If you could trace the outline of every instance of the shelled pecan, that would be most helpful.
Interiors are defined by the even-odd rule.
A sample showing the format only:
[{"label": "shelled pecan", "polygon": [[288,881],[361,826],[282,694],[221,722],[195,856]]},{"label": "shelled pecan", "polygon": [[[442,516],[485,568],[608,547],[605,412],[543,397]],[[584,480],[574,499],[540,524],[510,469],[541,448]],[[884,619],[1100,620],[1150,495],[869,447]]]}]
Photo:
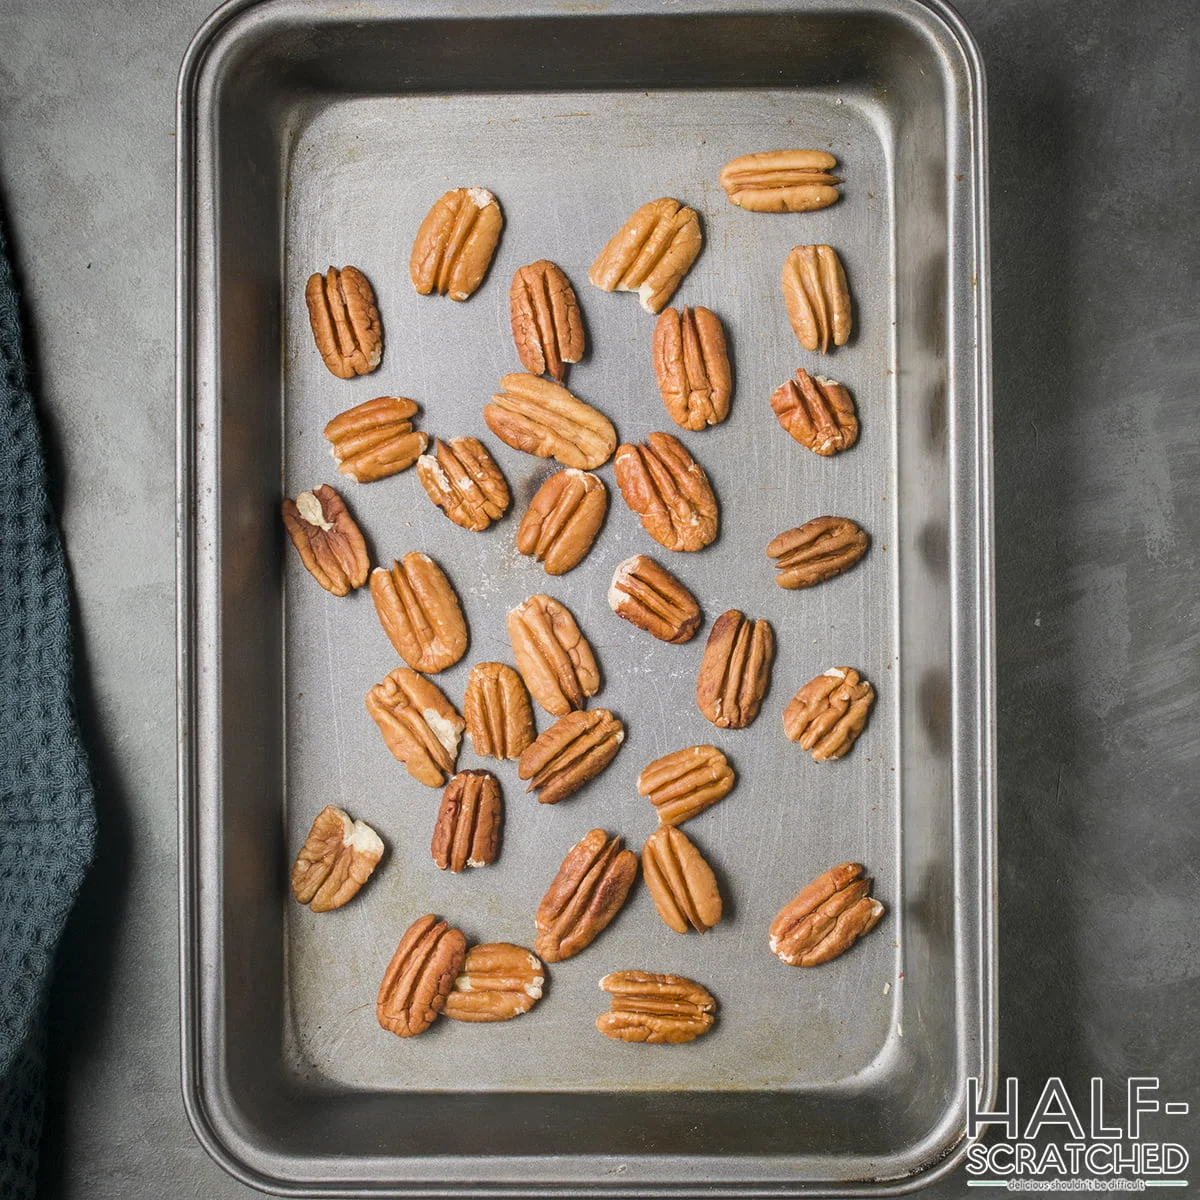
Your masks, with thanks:
[{"label": "shelled pecan", "polygon": [[426,673],[437,673],[459,661],[466,652],[468,641],[467,626],[455,591],[439,565],[424,553],[410,552],[400,562],[394,561],[390,570],[378,566],[370,575],[370,589],[378,617],[394,648],[411,668]]},{"label": "shelled pecan", "polygon": [[867,535],[855,522],[843,517],[823,516],[777,535],[767,546],[766,553],[774,561],[777,569],[776,582],[780,587],[791,590],[811,587],[840,575],[858,563],[865,554],[869,545]]},{"label": "shelled pecan", "polygon": [[447,998],[443,1012],[445,1016],[458,1021],[476,1023],[509,1020],[528,1011],[541,999],[545,980],[545,968],[536,955],[521,947],[506,943],[489,943],[473,946],[468,950],[462,967]]},{"label": "shelled pecan", "polygon": [[452,300],[464,301],[477,290],[486,274],[496,248],[503,224],[503,215],[494,194],[482,187],[465,187],[448,190],[432,206],[418,230],[410,257],[410,276],[418,294],[449,294]]},{"label": "shelled pecan", "polygon": [[412,466],[428,445],[427,434],[413,430],[411,419],[418,411],[418,404],[404,397],[383,396],[369,400],[338,415],[326,425],[323,432],[341,474],[359,483],[368,483],[396,474]]},{"label": "shelled pecan", "polygon": [[311,491],[300,492],[295,499],[284,499],[281,508],[285,527],[305,567],[321,586],[336,596],[343,596],[366,583],[370,563],[364,538],[341,497],[328,485],[321,485]]},{"label": "shelled pecan", "polygon": [[574,290],[563,270],[551,261],[543,259],[518,269],[514,275],[510,290],[510,309],[512,333],[522,365],[533,375],[550,374],[560,385],[565,379],[566,365],[579,362],[585,352],[585,336],[582,316]]},{"label": "shelled pecan", "polygon": [[855,405],[847,389],[840,383],[822,376],[811,376],[802,368],[797,368],[794,380],[789,380],[779,387],[771,397],[771,406],[782,428],[801,444],[821,456],[831,456],[854,445],[858,439],[859,425]]},{"label": "shelled pecan", "polygon": [[875,695],[872,685],[861,677],[857,671],[848,667],[832,667],[803,686],[784,709],[783,719],[785,734],[791,741],[798,741],[802,749],[809,751],[816,762],[841,758],[850,750],[865,727]]},{"label": "shelled pecan", "polygon": [[767,621],[761,619],[751,622],[736,610],[728,610],[717,619],[710,633],[699,673],[696,695],[697,704],[702,714],[717,727],[740,729],[749,725],[755,718],[767,689],[774,648],[773,632]]},{"label": "shelled pecan", "polygon": [[475,437],[457,437],[446,441],[436,440],[434,455],[422,454],[417,461],[418,478],[430,498],[455,524],[472,531],[481,532],[505,514],[510,501],[509,491],[501,470],[483,444]]},{"label": "shelled pecan", "polygon": [[600,687],[599,671],[591,647],[568,609],[550,596],[536,593],[508,613],[507,627],[517,668],[530,692],[548,713],[559,716],[583,707],[588,697],[596,694]]},{"label": "shelled pecan", "polygon": [[700,852],[681,830],[671,825],[662,825],[644,843],[641,856],[643,876],[660,918],[674,931],[685,935],[691,928],[703,934],[721,920],[722,900],[714,873]]},{"label": "shelled pecan", "polygon": [[557,472],[544,482],[533,497],[518,529],[516,543],[518,551],[542,563],[547,574],[554,576],[563,574],[575,567],[586,556],[602,526],[608,503],[607,489],[598,476],[571,467]]},{"label": "shelled pecan", "polygon": [[464,702],[464,715],[467,731],[476,755],[504,760],[519,758],[535,737],[534,721],[528,692],[519,674],[510,666],[497,662],[483,662],[473,666],[468,677]]},{"label": "shelled pecan", "polygon": [[405,932],[382,979],[377,998],[376,1011],[378,1024],[401,1037],[415,1036],[429,1027],[443,1009],[448,995],[463,965],[466,952],[466,939],[462,932],[432,914],[416,919]]},{"label": "shelled pecan", "polygon": [[325,274],[315,273],[307,280],[305,298],[315,343],[327,368],[337,377],[347,379],[373,372],[381,360],[383,343],[382,325],[373,290],[365,275],[353,265],[340,269],[330,266]]},{"label": "shelled pecan", "polygon": [[643,555],[637,555],[617,565],[608,593],[608,602],[614,613],[660,640],[674,644],[686,643],[693,637],[700,624],[701,612],[694,596],[668,571],[653,560]]},{"label": "shelled pecan", "polygon": [[668,301],[698,256],[702,245],[702,235],[697,212],[672,198],[664,197],[642,205],[612,238],[598,256],[589,271],[589,282],[605,291],[636,291],[643,309],[657,314]]},{"label": "shelled pecan", "polygon": [[723,799],[734,786],[736,776],[723,753],[711,745],[698,745],[675,751],[651,762],[639,774],[636,785],[639,794],[647,797],[654,806],[661,826],[677,826]]},{"label": "shelled pecan", "polygon": [[865,875],[865,868],[859,863],[844,863],[828,870],[807,886],[780,911],[770,927],[769,944],[772,953],[789,965],[807,967],[816,966],[838,957],[875,926],[884,913],[884,905],[869,895],[873,881]]},{"label": "shelled pecan", "polygon": [[681,1044],[689,1042],[709,1031],[713,1023],[717,1006],[714,997],[698,983],[681,976],[629,970],[610,973],[600,980],[599,987],[610,994],[610,1011],[596,1019],[597,1029],[608,1037],[629,1042],[652,1044]]},{"label": "shelled pecan", "polygon": [[827,353],[830,347],[846,345],[852,329],[852,305],[844,270],[837,252],[828,245],[799,245],[790,250],[783,268],[781,281],[785,303],[791,324],[800,343],[806,350]]},{"label": "shelled pecan", "polygon": [[529,781],[528,791],[537,791],[540,804],[553,804],[563,800],[599,774],[614,758],[624,738],[623,724],[606,709],[570,712],[541,734],[522,754],[518,767],[518,778]]},{"label": "shelled pecan", "polygon": [[296,899],[316,912],[331,911],[347,903],[367,881],[382,857],[384,845],[376,832],[362,820],[354,820],[342,809],[327,805],[314,820],[304,845],[299,852],[291,874],[291,887]]},{"label": "shelled pecan", "polygon": [[672,420],[683,429],[697,431],[724,421],[728,415],[732,390],[732,374],[722,322],[710,309],[698,307],[669,308],[660,313],[653,336],[652,350],[655,373],[664,404]]},{"label": "shelled pecan", "polygon": [[503,808],[499,782],[491,772],[484,770],[466,770],[453,775],[443,794],[431,843],[431,853],[437,868],[458,873],[466,867],[482,867],[494,862],[497,855],[503,819]]},{"label": "shelled pecan", "polygon": [[655,432],[642,444],[623,444],[618,449],[614,466],[617,483],[629,508],[639,516],[644,530],[665,548],[675,551],[697,551],[710,544],[717,536],[719,522],[717,501],[704,471],[674,434]]},{"label": "shelled pecan", "polygon": [[757,152],[735,158],[721,169],[719,180],[731,203],[749,211],[794,213],[822,209],[836,202],[840,196],[837,186],[843,180],[830,173],[837,165],[836,157],[824,151],[799,149]]},{"label": "shelled pecan", "polygon": [[447,775],[453,773],[464,723],[462,719],[436,685],[408,668],[396,668],[380,683],[373,686],[365,697],[368,711],[377,724],[388,748],[414,779],[431,787],[442,787]]},{"label": "shelled pecan", "polygon": [[590,471],[610,459],[617,444],[616,432],[610,421],[596,409],[579,399],[559,384],[527,373],[510,373],[500,380],[501,390],[483,410],[484,420],[495,435],[511,447],[544,458],[552,457],[567,467]]}]

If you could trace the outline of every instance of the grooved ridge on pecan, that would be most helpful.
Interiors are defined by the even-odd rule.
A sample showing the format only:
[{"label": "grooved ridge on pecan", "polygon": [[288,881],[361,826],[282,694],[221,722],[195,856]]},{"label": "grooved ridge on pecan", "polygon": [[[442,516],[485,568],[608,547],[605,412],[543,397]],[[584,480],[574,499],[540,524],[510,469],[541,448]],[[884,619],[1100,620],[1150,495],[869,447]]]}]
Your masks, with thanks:
[{"label": "grooved ridge on pecan", "polygon": [[827,245],[801,245],[793,248],[785,261],[782,273],[782,289],[790,321],[801,346],[810,351],[828,352],[830,345],[842,346],[848,341],[852,327],[852,306],[845,273],[837,252]]},{"label": "grooved ridge on pecan", "polygon": [[338,415],[327,424],[323,430],[340,473],[359,483],[369,483],[392,475],[409,468],[426,449],[429,440],[425,433],[413,431],[411,419],[418,411],[418,405],[408,398],[383,396],[369,400]]},{"label": "grooved ridge on pecan", "polygon": [[729,610],[718,618],[710,632],[698,678],[696,697],[700,712],[716,726],[739,729],[748,726],[755,718],[768,685],[774,642],[772,629],[765,620],[748,621],[738,610]]},{"label": "grooved ridge on pecan", "polygon": [[732,391],[732,375],[723,328],[719,318],[706,307],[667,308],[657,320],[652,343],[654,369],[665,407],[672,420],[685,430],[696,431],[721,422],[728,416]]},{"label": "grooved ridge on pecan", "polygon": [[552,715],[559,716],[584,706],[587,698],[596,694],[600,686],[599,672],[591,647],[568,609],[550,596],[536,593],[508,613],[507,626],[517,668],[535,699]]},{"label": "grooved ridge on pecan", "polygon": [[617,444],[616,432],[610,421],[596,409],[579,399],[559,384],[527,373],[510,373],[500,380],[501,390],[483,410],[485,421],[494,434],[511,447],[544,458],[552,457],[567,467],[589,470],[600,466],[610,458]]},{"label": "grooved ridge on pecan", "polygon": [[367,694],[366,704],[368,711],[377,724],[387,746],[394,756],[403,763],[411,776],[430,787],[442,787],[446,775],[453,773],[464,722],[437,686],[412,670],[401,667],[390,672],[381,683],[374,685]]},{"label": "grooved ridge on pecan", "polygon": [[537,790],[539,803],[554,804],[572,794],[597,775],[612,761],[624,739],[623,724],[606,709],[570,712],[541,734],[522,754],[518,767],[518,778],[530,781],[527,791]]},{"label": "grooved ridge on pecan", "polygon": [[341,497],[328,485],[321,485],[313,490],[299,493],[295,499],[286,498],[280,506],[285,527],[305,567],[321,586],[336,596],[344,596],[366,582],[370,564],[364,538]]},{"label": "grooved ridge on pecan", "polygon": [[848,667],[833,667],[803,686],[785,708],[783,716],[784,730],[790,740],[799,742],[802,749],[809,751],[816,762],[841,758],[850,750],[865,727],[875,695],[872,685],[861,678],[857,671]]},{"label": "grooved ridge on pecan", "polygon": [[375,831],[362,820],[353,820],[343,809],[327,805],[314,820],[304,845],[299,852],[291,874],[291,886],[296,899],[316,912],[330,911],[347,903],[368,879],[382,857],[384,844]]},{"label": "grooved ridge on pecan", "polygon": [[662,825],[644,843],[641,856],[643,876],[660,917],[674,931],[685,935],[691,928],[703,934],[721,920],[722,902],[715,874],[700,852],[681,830],[671,825]]},{"label": "grooved ridge on pecan", "polygon": [[480,285],[491,262],[503,224],[503,216],[495,195],[482,187],[453,188],[436,201],[421,224],[415,239],[410,259],[410,275],[417,293],[424,295],[435,291],[456,301],[466,300]]},{"label": "grooved ridge on pecan", "polygon": [[544,482],[533,497],[518,529],[516,544],[518,551],[542,563],[547,574],[555,576],[568,572],[585,557],[602,525],[608,505],[607,489],[598,476],[572,468],[556,472]]},{"label": "grooved ridge on pecan", "polygon": [[684,977],[630,970],[610,973],[600,980],[599,987],[610,994],[610,1011],[596,1019],[597,1029],[608,1037],[629,1042],[652,1044],[680,1044],[689,1042],[707,1032],[712,1026],[717,1005],[713,996],[701,985]]},{"label": "grooved ridge on pecan", "polygon": [[535,731],[529,695],[520,675],[508,665],[496,662],[483,662],[473,666],[468,677],[464,702],[464,718],[476,755],[504,760],[518,758],[534,739]]},{"label": "grooved ridge on pecan", "polygon": [[694,597],[672,574],[653,560],[643,555],[637,555],[617,565],[608,593],[608,602],[614,613],[660,640],[674,644],[684,643],[692,638],[699,626],[701,617],[699,606]]},{"label": "grooved ridge on pecan", "polygon": [[534,375],[549,374],[561,384],[566,376],[566,364],[579,362],[585,351],[585,336],[581,313],[575,293],[565,273],[553,262],[543,259],[518,269],[514,275],[510,290],[510,309],[512,333],[522,365]]},{"label": "grooved ridge on pecan", "polygon": [[809,521],[800,527],[780,533],[767,545],[766,552],[777,568],[776,583],[785,590],[807,588],[841,575],[858,563],[868,548],[868,536],[856,523],[846,518],[823,516]]},{"label": "grooved ridge on pecan", "polygon": [[771,397],[771,405],[782,428],[801,444],[821,456],[831,456],[854,445],[859,435],[859,423],[854,402],[846,388],[838,382],[820,375],[812,377],[802,368],[797,368],[794,380],[789,380],[779,387]]},{"label": "grooved ridge on pecan", "polygon": [[449,994],[443,1012],[446,1017],[465,1022],[491,1022],[511,1019],[528,1011],[541,998],[545,980],[545,968],[536,955],[521,947],[506,943],[490,943],[471,947]]},{"label": "grooved ridge on pecan", "polygon": [[698,745],[675,751],[651,762],[639,774],[636,785],[639,794],[647,797],[656,809],[660,825],[679,825],[721,800],[734,786],[736,776],[723,753],[711,745]]},{"label": "grooved ridge on pecan", "polygon": [[482,531],[503,516],[510,502],[509,490],[500,469],[482,442],[473,437],[457,437],[446,441],[436,440],[434,455],[423,454],[417,461],[418,477],[430,499],[458,526],[477,532]]},{"label": "grooved ridge on pecan", "polygon": [[837,165],[836,157],[826,152],[814,150],[776,150],[746,154],[735,159],[723,166],[719,180],[731,203],[749,211],[766,212],[803,212],[825,208],[839,199],[838,185],[843,180],[830,173]]},{"label": "grooved ridge on pecan", "polygon": [[788,965],[808,967],[819,965],[839,956],[875,926],[884,912],[884,905],[868,895],[873,882],[861,864],[849,862],[829,869],[807,886],[780,911],[770,927],[769,944],[771,951]]},{"label": "grooved ridge on pecan", "polygon": [[675,551],[697,551],[710,544],[717,536],[719,521],[717,501],[704,471],[674,434],[655,432],[642,444],[624,444],[618,449],[614,466],[618,486],[629,508],[639,516],[645,531],[665,548]]},{"label": "grooved ridge on pecan", "polygon": [[382,1027],[402,1037],[415,1036],[429,1027],[441,1011],[465,958],[466,940],[462,932],[431,914],[417,919],[405,932],[382,979],[376,1003],[377,1020]]},{"label": "grooved ridge on pecan", "polygon": [[382,325],[373,290],[365,275],[355,267],[348,266],[340,270],[331,266],[325,275],[314,273],[307,282],[305,296],[315,343],[327,368],[337,377],[347,379],[372,372],[381,361],[383,340]]},{"label": "grooved ridge on pecan", "polygon": [[431,853],[437,868],[458,873],[466,867],[482,867],[494,862],[497,855],[503,818],[502,798],[498,779],[490,772],[483,769],[458,772],[450,781],[443,794],[431,843]]},{"label": "grooved ridge on pecan", "polygon": [[379,619],[393,646],[408,665],[419,672],[436,673],[458,662],[466,652],[468,641],[467,627],[456,593],[438,564],[424,553],[410,552],[400,562],[394,561],[390,570],[378,566],[370,575],[370,589]]}]

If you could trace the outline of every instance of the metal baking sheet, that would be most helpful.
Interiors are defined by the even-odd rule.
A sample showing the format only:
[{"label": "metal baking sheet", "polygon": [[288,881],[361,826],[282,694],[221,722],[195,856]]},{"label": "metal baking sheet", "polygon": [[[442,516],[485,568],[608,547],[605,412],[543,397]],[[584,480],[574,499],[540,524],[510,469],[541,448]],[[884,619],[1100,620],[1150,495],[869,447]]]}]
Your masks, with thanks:
[{"label": "metal baking sheet", "polygon": [[[994,1077],[989,420],[982,72],[968,35],[946,7],[910,1],[661,6],[410,3],[335,6],[266,0],[222,8],[193,42],[180,80],[180,568],[182,955],[185,1094],[196,1132],[225,1167],[257,1186],[293,1194],[569,1193],[862,1194],[904,1190],[950,1167],[965,1150],[966,1079]],[[595,647],[605,681],[594,701],[624,719],[628,737],[615,763],[581,793],[550,808],[525,795],[514,765],[476,759],[466,741],[458,765],[497,770],[507,815],[498,863],[456,876],[435,869],[428,848],[439,797],[391,759],[362,703],[367,690],[398,663],[365,591],[336,600],[304,573],[277,518],[279,498],[324,481],[343,492],[379,563],[418,549],[436,556],[457,587],[471,631],[469,655],[435,680],[459,708],[471,663],[510,657],[505,612],[538,590],[566,603]],[[519,368],[508,327],[508,283],[516,266],[548,256],[574,280],[590,343],[568,386],[611,417],[623,441],[672,427],[657,394],[648,348],[654,323],[631,296],[599,293],[585,278],[594,255],[639,203],[672,194],[700,211],[706,247],[674,301],[712,307],[729,332],[737,389],[727,423],[680,437],[707,471],[722,506],[720,539],[698,555],[662,551],[623,505],[609,465],[610,515],[586,562],[557,580],[514,549],[519,514],[553,465],[509,449],[487,431],[480,413],[502,374]],[[403,929],[425,911],[443,914],[474,940],[532,944],[534,909],[568,847],[594,825],[622,835],[636,851],[657,822],[633,781],[651,758],[702,741],[722,747],[740,775],[734,793],[685,827],[719,874],[727,915],[708,935],[680,937],[664,927],[640,883],[613,926],[579,957],[550,967],[546,997],[528,1016],[497,1026],[436,1025],[419,1039],[397,1040],[375,1024],[374,992]],[[414,472],[360,487],[337,475],[320,430],[333,414],[381,393],[414,397],[430,436],[480,435],[503,468],[515,500],[507,517],[482,535],[458,529],[427,501]],[[788,969],[766,951],[766,928],[782,904],[824,868],[848,858],[867,863],[888,916],[851,954],[815,971]],[[478,183],[497,193],[507,221],[487,282],[467,304],[414,294],[406,267],[415,227],[445,188]],[[602,974],[629,967],[681,973],[707,984],[722,1006],[714,1032],[684,1048],[632,1047],[598,1035]],[[695,678],[712,619],[730,607],[771,621],[778,641],[770,693],[749,730],[714,730],[694,707]],[[369,884],[344,910],[317,916],[289,899],[286,871],[317,810],[338,804],[380,831],[389,853]],[[357,264],[373,282],[386,329],[383,365],[371,376],[339,382],[319,362],[304,313],[304,280],[329,265]],[[818,213],[776,217],[733,209],[715,180],[730,157],[777,145],[830,148],[846,179],[840,203]],[[784,255],[797,242],[830,242],[843,256],[855,302],[855,337],[829,358],[803,352],[789,327],[777,283]],[[799,685],[831,665],[857,666],[879,693],[869,729],[846,760],[818,766],[782,736],[780,712]],[[664,562],[701,600],[706,624],[687,646],[663,646],[612,615],[605,596],[614,565],[640,551]],[[848,384],[863,423],[858,446],[828,461],[806,452],[778,428],[767,399],[800,364]],[[827,512],[853,517],[871,533],[872,551],[852,573],[808,591],[782,592],[762,548],[776,533]]]}]

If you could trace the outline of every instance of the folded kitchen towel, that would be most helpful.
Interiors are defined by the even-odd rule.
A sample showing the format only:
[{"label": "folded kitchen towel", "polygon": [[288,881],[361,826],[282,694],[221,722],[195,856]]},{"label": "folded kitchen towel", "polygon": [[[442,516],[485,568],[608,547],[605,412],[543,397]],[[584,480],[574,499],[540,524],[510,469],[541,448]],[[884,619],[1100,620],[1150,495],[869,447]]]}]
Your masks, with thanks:
[{"label": "folded kitchen towel", "polygon": [[66,918],[93,855],[96,829],[92,787],[73,709],[70,597],[66,564],[48,492],[40,433],[23,352],[17,294],[4,234],[0,227],[0,982],[0,1199],[33,1197],[43,1108],[46,995],[55,952]]}]

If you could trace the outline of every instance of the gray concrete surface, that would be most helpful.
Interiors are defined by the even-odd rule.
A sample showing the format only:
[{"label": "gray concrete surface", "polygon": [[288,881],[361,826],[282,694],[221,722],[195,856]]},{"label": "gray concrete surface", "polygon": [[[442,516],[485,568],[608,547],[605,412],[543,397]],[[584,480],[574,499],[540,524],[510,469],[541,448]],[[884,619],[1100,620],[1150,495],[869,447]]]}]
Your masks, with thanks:
[{"label": "gray concrete surface", "polygon": [[[1169,1098],[1191,1102],[1190,1117],[1162,1118],[1155,1135],[1200,1153],[1196,788],[1200,659],[1195,575],[1200,513],[1199,171],[1200,23],[1189,0],[963,0],[959,6],[982,45],[990,79],[994,268],[1001,880],[1001,1069],[1035,1086],[1057,1074],[1083,1094],[1089,1076],[1160,1075]],[[172,498],[173,94],[178,61],[210,0],[158,5],[145,0],[7,0],[0,8],[0,188],[28,304],[31,334],[79,611],[80,704],[97,775],[101,822],[100,856],[69,930],[53,999],[52,1073],[42,1176],[45,1197],[230,1197],[254,1195],[213,1166],[190,1133],[179,1098],[175,841]],[[966,1195],[961,1171],[925,1195]]]}]

